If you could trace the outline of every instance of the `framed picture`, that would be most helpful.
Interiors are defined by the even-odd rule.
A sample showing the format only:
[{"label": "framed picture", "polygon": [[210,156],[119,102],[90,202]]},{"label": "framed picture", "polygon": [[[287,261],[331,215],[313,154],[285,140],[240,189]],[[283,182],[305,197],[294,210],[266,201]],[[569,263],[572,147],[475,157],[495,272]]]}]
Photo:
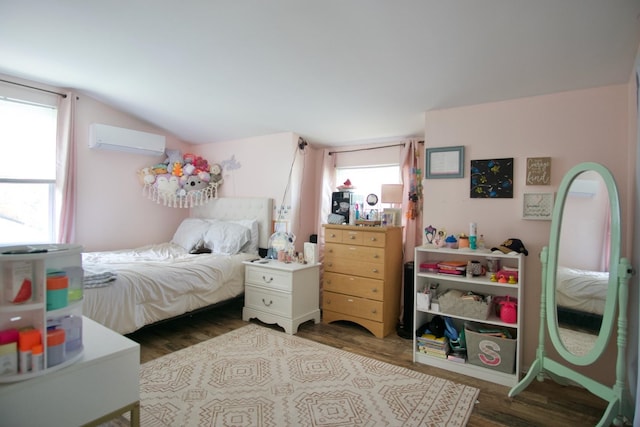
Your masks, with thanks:
[{"label": "framed picture", "polygon": [[526,185],[550,185],[551,157],[536,157],[534,158],[527,158]]},{"label": "framed picture", "polygon": [[470,198],[513,198],[513,172],[514,158],[502,158],[500,159],[474,160],[470,161]]},{"label": "framed picture", "polygon": [[426,148],[426,169],[425,179],[431,179],[458,178],[464,178],[464,146],[456,146],[452,147]]},{"label": "framed picture", "polygon": [[288,233],[288,221],[278,221],[274,220],[273,223],[273,233],[280,232]]},{"label": "framed picture", "polygon": [[548,193],[523,193],[523,219],[536,220],[551,220],[552,218],[554,199],[554,194],[550,192]]}]

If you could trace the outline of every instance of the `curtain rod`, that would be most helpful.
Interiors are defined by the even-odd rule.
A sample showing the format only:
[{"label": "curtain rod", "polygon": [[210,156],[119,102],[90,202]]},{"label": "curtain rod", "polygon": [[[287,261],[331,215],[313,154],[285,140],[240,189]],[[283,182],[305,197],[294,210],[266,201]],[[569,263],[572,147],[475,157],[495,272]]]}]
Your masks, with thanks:
[{"label": "curtain rod", "polygon": [[23,84],[6,80],[0,78],[0,82],[2,82],[15,85],[32,89],[57,95],[66,98],[67,96],[66,94],[48,90],[36,87]]},{"label": "curtain rod", "polygon": [[349,150],[335,151],[331,151],[327,154],[331,155],[339,153],[354,152],[372,150],[380,149],[399,146],[405,146],[405,143],[397,143],[399,144],[395,144],[383,146],[379,146],[366,148]]}]

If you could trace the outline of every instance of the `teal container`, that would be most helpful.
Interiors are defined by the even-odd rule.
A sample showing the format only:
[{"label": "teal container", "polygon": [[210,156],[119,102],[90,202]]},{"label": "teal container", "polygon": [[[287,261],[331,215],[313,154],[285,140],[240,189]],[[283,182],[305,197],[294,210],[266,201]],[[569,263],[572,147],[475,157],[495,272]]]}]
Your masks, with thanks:
[{"label": "teal container", "polygon": [[68,276],[52,276],[47,278],[46,305],[46,310],[49,311],[63,308],[68,305]]}]

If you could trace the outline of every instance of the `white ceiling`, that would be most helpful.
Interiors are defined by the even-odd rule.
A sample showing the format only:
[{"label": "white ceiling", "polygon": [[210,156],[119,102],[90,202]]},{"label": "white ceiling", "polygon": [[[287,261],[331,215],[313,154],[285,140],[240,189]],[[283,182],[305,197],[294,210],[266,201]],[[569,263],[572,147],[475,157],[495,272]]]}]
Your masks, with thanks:
[{"label": "white ceiling", "polygon": [[153,124],[188,142],[207,143],[291,131],[316,144],[335,145],[424,135],[424,111],[629,82],[640,40],[640,1],[634,0],[384,0],[252,0],[132,0],[84,1],[79,0],[0,0],[0,73],[62,87],[73,88]]}]

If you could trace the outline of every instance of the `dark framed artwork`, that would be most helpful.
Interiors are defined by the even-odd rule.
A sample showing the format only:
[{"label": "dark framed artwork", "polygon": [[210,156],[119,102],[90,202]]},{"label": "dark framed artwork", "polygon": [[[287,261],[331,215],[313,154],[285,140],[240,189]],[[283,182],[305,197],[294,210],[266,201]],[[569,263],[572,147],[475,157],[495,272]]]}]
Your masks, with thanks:
[{"label": "dark framed artwork", "polygon": [[426,171],[425,178],[429,179],[460,178],[464,178],[464,146],[456,146],[454,147],[426,148]]},{"label": "dark framed artwork", "polygon": [[500,159],[476,160],[471,160],[470,177],[470,198],[513,198],[513,168],[514,158],[502,158]]}]

